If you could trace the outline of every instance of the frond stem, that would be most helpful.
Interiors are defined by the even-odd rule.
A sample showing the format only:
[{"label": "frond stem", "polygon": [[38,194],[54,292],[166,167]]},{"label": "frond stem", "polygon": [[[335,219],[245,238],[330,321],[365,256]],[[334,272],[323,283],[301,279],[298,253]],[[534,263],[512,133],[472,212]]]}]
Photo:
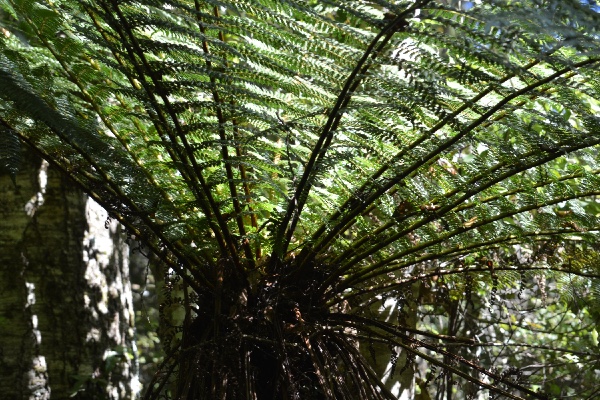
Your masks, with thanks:
[{"label": "frond stem", "polygon": [[[415,355],[441,368],[489,390],[515,400],[526,400],[523,398],[512,394],[503,390],[498,387],[484,382],[457,368],[436,359],[418,350],[417,347],[422,347],[451,359],[496,381],[523,392],[534,398],[543,400],[548,399],[543,394],[537,393],[525,387],[491,372],[475,363],[432,344],[413,338],[406,334],[402,333],[404,326],[396,326],[371,319],[349,314],[341,314],[334,313],[327,315],[333,325],[342,322],[349,327],[359,330],[372,333],[372,335],[381,337],[397,346],[401,347],[406,351]],[[393,335],[384,337],[371,327],[375,327],[387,333]],[[397,340],[392,337],[400,337],[402,340]]]},{"label": "frond stem", "polygon": [[[214,214],[221,231],[213,231],[215,235],[227,250],[226,254],[230,256],[237,270],[241,273],[241,278],[246,276],[241,266],[236,247],[226,222],[218,207],[206,182],[201,170],[194,156],[194,152],[182,131],[179,119],[173,110],[169,99],[162,88],[162,83],[152,71],[146,57],[121,10],[117,0],[112,0],[112,7],[119,18],[120,22],[115,21],[113,28],[122,36],[124,43],[131,55],[130,60],[136,67],[140,76],[141,80],[158,115],[165,118],[160,108],[154,99],[155,92],[146,84],[144,77],[146,75],[144,71],[148,71],[149,75],[155,86],[168,111],[177,132],[179,132],[178,137],[184,147],[187,156],[181,156],[182,161],[189,160],[200,185],[195,191],[202,204],[206,200],[208,204],[204,206],[207,217]],[[174,144],[177,143],[177,138],[169,133]],[[136,54],[143,65],[141,66],[136,63]],[[108,16],[112,15],[105,5],[105,10]],[[163,120],[164,126],[168,126],[166,119]]]},{"label": "frond stem", "polygon": [[304,205],[308,197],[308,193],[312,186],[311,180],[318,173],[318,169],[333,139],[333,133],[339,124],[344,113],[344,108],[352,98],[352,94],[362,80],[370,66],[369,59],[374,60],[391,39],[398,29],[405,29],[407,24],[405,20],[408,14],[428,3],[430,0],[418,1],[413,5],[397,16],[382,29],[371,42],[347,79],[337,98],[336,104],[329,112],[329,116],[321,134],[318,139],[305,166],[304,172],[293,195],[288,204],[285,215],[281,222],[275,238],[271,260],[271,266],[274,267],[281,260],[289,245]]},{"label": "frond stem", "polygon": [[[360,278],[364,280],[371,278],[376,270],[392,261],[410,254],[424,249],[433,245],[438,244],[452,237],[495,221],[539,208],[545,206],[557,204],[570,198],[577,198],[585,195],[581,193],[577,193],[562,198],[554,199],[541,203],[531,204],[518,209],[498,214],[488,219],[478,221],[467,227],[463,225],[459,228],[440,236],[434,240],[414,246],[407,250],[396,253],[372,265],[351,277],[350,282],[356,281]],[[463,197],[470,197],[475,193],[466,193],[464,196],[458,199],[450,205],[441,209],[439,214],[433,214],[427,217],[410,227],[399,232],[386,240],[379,243],[368,250],[358,255],[340,268],[334,276],[338,276],[346,271],[363,259],[417,228],[440,217],[453,208],[464,201]],[[600,195],[600,191],[596,190],[592,190],[584,194],[591,196],[596,195]],[[543,163],[548,161],[544,160],[538,163]],[[500,177],[500,179],[505,179],[505,177]]]},{"label": "frond stem", "polygon": [[[246,232],[236,186],[234,182],[234,177],[229,154],[227,142],[227,137],[225,129],[225,124],[226,120],[221,105],[222,101],[217,90],[217,81],[214,76],[210,76],[211,88],[211,92],[214,102],[214,106],[219,124],[219,137],[222,143],[221,148],[221,152],[228,182],[228,186],[232,203],[234,208],[235,218],[242,241],[242,246],[251,269],[254,265],[254,257],[249,243],[246,238]],[[206,37],[206,29],[203,24],[200,17],[200,5],[198,0],[194,1],[196,12],[197,26],[202,34]],[[211,54],[207,40],[205,38],[202,42],[202,49],[207,56]],[[208,70],[213,70],[212,61],[207,57],[205,62]],[[220,16],[217,5],[212,9],[217,20]],[[225,38],[222,31],[219,31],[219,39],[225,43]],[[226,59],[225,66],[228,66]]]},{"label": "frond stem", "polygon": [[[467,101],[455,111],[448,115],[431,128],[424,134],[404,149],[400,151],[387,163],[366,180],[364,184],[356,191],[359,193],[366,193],[372,188],[372,184],[388,170],[395,160],[400,160],[402,157],[433,136],[433,134],[452,121],[462,113],[471,107],[486,96],[495,91],[497,86],[503,84],[516,76],[516,72],[507,75],[500,80],[491,84],[484,90],[467,102]],[[329,224],[342,216],[345,209],[349,211],[344,217],[330,232],[326,237],[322,239],[314,246],[305,248],[298,257],[300,260],[301,265],[311,260],[318,254],[321,249],[326,247],[334,237],[338,235],[343,227],[347,225],[349,221],[353,220],[362,211],[360,205],[353,204],[354,199],[351,195],[331,216],[326,224],[321,225],[315,232],[311,239],[311,243],[315,243],[319,237],[325,233]],[[538,58],[522,68],[528,70],[539,64],[542,61]]]},{"label": "frond stem", "polygon": [[[570,72],[575,69],[598,62],[600,59],[588,59],[558,71],[538,81],[512,93],[501,100],[482,115],[453,137],[448,139],[423,159],[422,163],[428,162],[439,153],[447,149],[485,122],[512,100],[556,79]],[[422,166],[416,163],[394,177],[387,180],[365,200],[357,203],[325,238],[311,250],[305,250],[311,252],[313,257],[333,239],[338,233],[340,228],[356,217],[364,208],[373,203],[382,195],[409,175]],[[554,153],[547,161],[558,157]],[[442,128],[437,123],[435,130]],[[590,145],[580,146],[575,147],[580,148],[588,147]],[[445,206],[443,212],[449,210]],[[370,183],[375,179],[369,179]],[[350,205],[350,200],[346,203]],[[446,122],[446,119],[440,122]]]}]

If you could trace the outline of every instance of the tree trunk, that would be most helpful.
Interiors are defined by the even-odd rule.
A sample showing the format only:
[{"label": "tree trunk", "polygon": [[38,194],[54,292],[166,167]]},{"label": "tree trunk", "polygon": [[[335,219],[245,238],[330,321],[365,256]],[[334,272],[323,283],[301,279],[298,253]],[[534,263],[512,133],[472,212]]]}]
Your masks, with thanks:
[{"label": "tree trunk", "polygon": [[134,364],[133,320],[131,293],[128,278],[127,251],[123,236],[115,225],[104,228],[105,217],[97,205],[88,202],[85,197],[71,182],[35,157],[28,155],[16,179],[16,187],[7,174],[0,175],[0,297],[0,399],[62,399],[71,397],[85,399],[131,399],[138,390]]},{"label": "tree trunk", "polygon": [[[391,392],[401,400],[410,400],[415,399],[416,382],[415,378],[417,363],[401,348],[395,346],[391,347],[374,341],[365,340],[360,343],[360,350],[365,357],[371,361],[371,365],[377,375]],[[375,302],[371,307],[371,313],[385,316],[384,320],[414,329],[417,324],[417,311],[418,305],[417,298],[420,284],[416,283],[410,286],[400,298],[388,298],[383,301]]]}]

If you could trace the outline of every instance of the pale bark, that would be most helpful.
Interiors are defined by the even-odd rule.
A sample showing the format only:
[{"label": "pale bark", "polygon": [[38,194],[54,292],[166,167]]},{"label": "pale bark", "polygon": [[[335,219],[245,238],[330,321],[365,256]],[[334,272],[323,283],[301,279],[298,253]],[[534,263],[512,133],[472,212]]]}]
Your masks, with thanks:
[{"label": "pale bark", "polygon": [[[393,348],[375,341],[363,340],[360,344],[360,350],[364,357],[371,361],[371,366],[388,389],[400,400],[414,400],[416,395],[416,382],[415,377],[417,365],[402,348],[394,346]],[[417,309],[418,305],[416,299],[418,295],[419,284],[414,284],[406,292],[402,298],[388,298],[374,303],[371,308],[371,312],[378,315],[387,322],[414,329],[417,324]]]},{"label": "pale bark", "polygon": [[75,399],[131,399],[136,389],[133,356],[133,314],[131,308],[131,291],[128,281],[127,251],[116,225],[105,230],[103,216],[89,206],[86,215],[87,198],[71,182],[50,168],[40,168],[41,160],[28,156],[16,179],[16,188],[8,175],[0,175],[0,308],[0,399],[63,399],[75,394]]}]

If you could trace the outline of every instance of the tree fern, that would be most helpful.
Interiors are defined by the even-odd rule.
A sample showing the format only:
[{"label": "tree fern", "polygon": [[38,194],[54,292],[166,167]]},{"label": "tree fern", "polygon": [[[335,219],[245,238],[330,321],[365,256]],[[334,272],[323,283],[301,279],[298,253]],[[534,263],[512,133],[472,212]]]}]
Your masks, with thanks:
[{"label": "tree fern", "polygon": [[[516,247],[535,253],[551,242],[572,250],[595,240],[599,223],[594,199],[598,192],[597,146],[599,142],[598,13],[578,1],[479,2],[415,1],[127,1],[6,1],[1,2],[6,14],[0,66],[2,143],[10,143],[15,134],[70,176],[153,253],[168,277],[166,307],[181,304],[183,315],[172,336],[165,362],[145,396],[157,399],[163,391],[175,398],[394,398],[363,349],[372,341],[397,349],[405,358],[404,372],[418,362],[430,365],[430,376],[417,378],[424,391],[435,380],[446,379],[447,399],[456,390],[474,398],[476,391],[451,387],[453,379],[512,398],[544,398],[545,382],[535,374],[521,380],[493,369],[493,356],[479,363],[454,345],[484,349],[486,341],[426,329],[427,290],[460,310],[477,305],[477,315],[502,308],[497,299],[524,293],[523,284],[537,277],[563,282],[573,276],[597,277],[596,264],[567,251],[575,265],[512,263]],[[421,286],[415,327],[383,318],[372,309],[387,298],[399,298]],[[9,144],[1,152],[10,172],[17,163]],[[491,315],[490,324],[498,327],[503,317]],[[502,336],[488,330],[480,334],[489,339]],[[27,30],[34,39],[26,41],[18,30]],[[435,311],[448,314],[450,309],[433,305]],[[484,288],[492,288],[486,307]],[[528,361],[512,352],[513,362]]]}]

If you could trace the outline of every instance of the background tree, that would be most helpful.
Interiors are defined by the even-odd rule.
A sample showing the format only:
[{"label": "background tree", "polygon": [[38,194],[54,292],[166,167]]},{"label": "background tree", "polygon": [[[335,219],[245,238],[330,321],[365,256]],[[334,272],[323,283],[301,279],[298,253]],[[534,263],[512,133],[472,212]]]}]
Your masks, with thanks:
[{"label": "background tree", "polygon": [[[23,152],[20,170],[5,171],[0,177],[0,199],[2,213],[0,246],[2,294],[0,304],[2,347],[0,390],[1,398],[22,399],[78,398],[93,399],[132,399],[139,390],[136,366],[132,357],[134,353],[131,292],[127,274],[127,249],[123,235],[116,224],[104,229],[105,211],[91,202],[61,174],[30,152]],[[0,155],[5,155],[11,133],[3,132],[4,147]],[[18,140],[15,147],[19,150]]]},{"label": "background tree", "polygon": [[[595,384],[573,367],[585,356],[587,365],[596,365],[597,349],[580,352],[579,343],[595,344],[578,330],[550,324],[556,314],[574,322],[582,311],[591,317],[582,332],[593,333],[597,266],[587,258],[599,227],[594,200],[599,186],[596,147],[599,143],[598,14],[579,1],[469,2],[402,1],[68,1],[8,1],[1,3],[33,40],[4,35],[0,60],[1,124],[40,152],[98,202],[156,257],[155,276],[162,278],[161,333],[167,355],[145,397],[212,398],[395,398],[378,373],[376,344],[390,348],[389,377],[399,372],[406,395],[477,398],[484,390],[509,398],[544,398],[558,382],[582,382],[581,395],[594,396]],[[567,301],[545,307],[533,297],[552,293],[552,285],[572,288],[588,302],[566,314]],[[531,332],[548,323],[538,343],[531,343]],[[394,313],[378,312],[393,298]]]}]

